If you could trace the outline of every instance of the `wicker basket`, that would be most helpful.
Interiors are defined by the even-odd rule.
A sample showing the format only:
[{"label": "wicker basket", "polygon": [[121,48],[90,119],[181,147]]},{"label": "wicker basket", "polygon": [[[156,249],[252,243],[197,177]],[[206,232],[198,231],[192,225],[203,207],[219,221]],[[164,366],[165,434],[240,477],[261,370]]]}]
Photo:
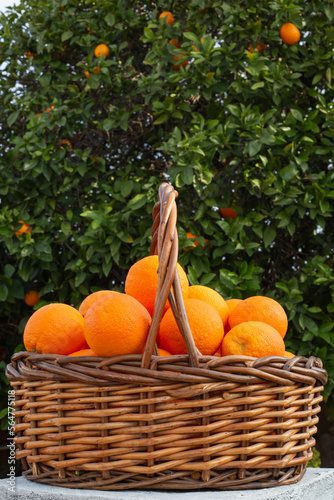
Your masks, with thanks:
[{"label": "wicker basket", "polygon": [[[16,429],[17,457],[22,460],[23,473],[27,478],[42,483],[73,488],[106,490],[145,489],[176,490],[214,489],[221,490],[236,490],[277,486],[296,482],[301,479],[312,455],[323,387],[327,380],[327,374],[318,358],[295,357],[290,359],[275,356],[260,358],[241,356],[216,357],[200,355],[195,347],[185,312],[178,274],[176,270],[178,243],[176,227],[176,192],[171,185],[163,184],[159,190],[159,202],[154,206],[151,253],[159,255],[159,279],[155,311],[144,354],[105,358],[46,355],[23,352],[15,354],[7,368],[7,376],[16,392]],[[173,311],[186,342],[189,355],[161,357],[157,355],[155,340],[167,298],[171,301]]]}]

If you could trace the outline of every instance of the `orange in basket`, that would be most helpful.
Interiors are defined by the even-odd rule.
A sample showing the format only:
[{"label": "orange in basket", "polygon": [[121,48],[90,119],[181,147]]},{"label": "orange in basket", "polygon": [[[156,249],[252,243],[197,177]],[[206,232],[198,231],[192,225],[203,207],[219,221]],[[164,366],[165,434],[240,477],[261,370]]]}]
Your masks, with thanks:
[{"label": "orange in basket", "polygon": [[[189,298],[184,300],[186,312],[194,340],[196,346],[202,354],[209,355],[213,355],[218,349],[224,335],[224,327],[220,316],[216,309],[211,305],[198,299]],[[165,314],[160,324],[159,335],[160,347],[174,354],[187,354],[187,348],[176,322],[171,308]]]},{"label": "orange in basket", "polygon": [[246,321],[257,321],[266,323],[276,329],[280,334],[283,339],[288,329],[288,321],[287,316],[282,306],[278,302],[271,298],[263,296],[252,296],[242,301],[234,308],[229,317],[228,321],[231,329],[237,325]]},{"label": "orange in basket", "polygon": [[281,336],[273,327],[265,323],[257,321],[249,321],[240,324],[231,329],[225,336],[222,343],[222,356],[236,355],[240,355],[257,357],[272,356],[276,355],[280,356],[284,356],[285,350],[285,345]]},{"label": "orange in basket", "polygon": [[106,296],[102,297],[92,304],[86,314],[84,321],[84,328],[86,341],[90,347],[97,355],[111,357],[125,354],[142,353],[146,342],[147,336],[151,322],[151,317],[145,307],[132,297],[128,295],[120,293],[116,293],[111,296]]},{"label": "orange in basket", "polygon": [[226,300],[226,302],[227,305],[229,310],[229,314],[231,314],[231,313],[237,305],[241,302],[242,302],[242,299],[230,299]]},{"label": "orange in basket", "polygon": [[94,292],[89,295],[84,299],[79,308],[79,312],[84,316],[85,316],[90,306],[97,300],[102,297],[107,296],[111,296],[117,292],[109,290],[99,290],[101,291]]},{"label": "orange in basket", "polygon": [[85,344],[84,329],[84,320],[81,314],[73,307],[69,305],[61,303],[52,303],[44,306],[37,310],[29,319],[26,325],[23,338],[25,347],[28,351],[33,351],[45,354],[59,354],[66,355],[80,349]]},{"label": "orange in basket", "polygon": [[72,357],[83,356],[97,356],[97,354],[91,349],[81,349],[81,350],[74,352],[70,354],[68,355]]},{"label": "orange in basket", "polygon": [[[148,311],[152,317],[154,306],[158,281],[158,267],[159,261],[157,255],[150,255],[138,261],[129,269],[125,283],[125,293],[137,299]],[[184,298],[188,297],[189,282],[186,274],[181,266],[177,263],[177,269],[179,274],[182,292]],[[167,302],[164,312],[170,307],[169,302]]]},{"label": "orange in basket", "polygon": [[188,298],[192,298],[201,300],[211,305],[216,309],[220,316],[222,320],[225,329],[227,325],[229,313],[228,307],[223,297],[219,293],[212,289],[208,287],[200,285],[189,286],[189,291]]}]

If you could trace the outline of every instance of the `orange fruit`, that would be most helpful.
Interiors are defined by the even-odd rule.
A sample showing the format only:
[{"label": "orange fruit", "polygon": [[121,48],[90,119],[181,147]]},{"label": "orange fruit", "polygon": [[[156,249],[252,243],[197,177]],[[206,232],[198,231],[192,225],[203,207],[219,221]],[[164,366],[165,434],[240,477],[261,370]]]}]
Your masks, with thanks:
[{"label": "orange fruit", "polygon": [[30,306],[34,306],[36,304],[40,301],[40,298],[38,292],[34,290],[30,290],[25,296],[25,303]]},{"label": "orange fruit", "polygon": [[[266,44],[262,44],[261,45],[260,40],[258,37],[257,42],[257,48],[256,46],[257,51],[264,53],[264,51],[267,47],[267,45]],[[250,43],[248,48],[249,52],[254,53],[252,43]]]},{"label": "orange fruit", "polygon": [[[175,70],[179,70],[180,69],[180,65],[183,67],[186,67],[188,65],[188,61],[184,61],[179,65],[177,64],[173,64],[173,67]],[[175,56],[174,55],[173,60],[178,61],[182,58]],[[181,57],[184,57],[186,55],[185,53],[181,53]]]},{"label": "orange fruit", "polygon": [[292,358],[296,356],[296,355],[288,351],[285,351],[284,356],[284,357],[288,358]]},{"label": "orange fruit", "polygon": [[159,354],[161,356],[170,356],[171,354],[171,353],[165,350],[166,349],[158,348]]},{"label": "orange fruit", "polygon": [[297,43],[300,39],[300,32],[298,28],[292,23],[287,23],[283,25],[282,26],[280,30],[280,36],[283,42],[287,44],[288,45],[293,45]]},{"label": "orange fruit", "polygon": [[86,69],[85,74],[88,79],[90,78],[90,74],[88,70],[87,71]]},{"label": "orange fruit", "polygon": [[233,327],[225,336],[222,343],[222,356],[237,355],[242,355],[256,357],[272,356],[273,355],[284,356],[285,346],[282,338],[278,331],[268,324],[258,321],[247,321]]},{"label": "orange fruit", "polygon": [[[193,238],[196,241],[193,241],[193,242],[196,248],[199,244],[199,242],[195,239],[198,237],[189,232],[186,233],[187,239]],[[186,247],[182,250],[186,251],[189,251],[192,247]]]},{"label": "orange fruit", "polygon": [[[196,45],[191,45],[191,48],[197,52],[199,52],[199,50],[194,46]],[[204,39],[205,38],[201,38],[201,43],[203,43]]]},{"label": "orange fruit", "polygon": [[84,316],[85,316],[89,308],[94,302],[102,297],[109,296],[114,296],[112,295],[119,293],[114,291],[108,290],[99,290],[101,291],[94,292],[89,295],[84,299],[79,308],[79,312]]},{"label": "orange fruit", "polygon": [[173,25],[175,20],[174,21],[174,17],[172,13],[168,11],[165,11],[160,14],[159,19],[165,19],[166,24],[171,25]]},{"label": "orange fruit", "polygon": [[[66,139],[62,139],[61,142],[61,144],[67,145],[70,148],[72,148],[71,142],[70,141]],[[60,148],[60,149],[64,149],[61,145]]]},{"label": "orange fruit", "polygon": [[67,355],[80,349],[83,345],[85,341],[84,332],[84,320],[81,314],[73,307],[69,305],[61,303],[52,303],[44,306],[37,310],[29,319],[25,327],[23,338],[25,347],[29,351],[36,351],[40,353],[58,354]]},{"label": "orange fruit", "polygon": [[228,218],[232,218],[233,219],[237,216],[237,212],[232,208],[228,207],[230,208],[220,208],[220,212],[222,217],[226,219]]},{"label": "orange fruit", "polygon": [[282,306],[278,302],[271,298],[263,296],[253,296],[244,300],[238,304],[231,313],[228,320],[231,329],[241,323],[252,321],[258,321],[263,322],[271,326],[277,330],[283,339],[287,331],[288,323],[287,316]]},{"label": "orange fruit", "polygon": [[237,305],[238,304],[243,300],[240,299],[230,299],[226,300],[226,302],[227,305],[229,310],[229,315]]},{"label": "orange fruit", "polygon": [[217,350],[213,355],[213,356],[220,357],[222,356],[221,347],[221,343],[219,347]]},{"label": "orange fruit", "polygon": [[47,113],[54,109],[55,107],[53,104],[50,108],[49,106],[44,112],[43,110],[43,113]]},{"label": "orange fruit", "polygon": [[203,301],[211,305],[216,309],[220,316],[222,320],[225,329],[228,323],[229,311],[228,307],[223,297],[219,293],[212,289],[206,286],[199,285],[189,286],[189,291],[188,298],[198,299]]},{"label": "orange fruit", "polygon": [[115,293],[111,296],[105,296],[100,298],[89,307],[84,319],[84,329],[86,341],[92,350],[99,356],[116,356],[126,354],[136,353],[141,354],[144,348],[151,323],[151,318],[146,308],[131,296],[121,293]]},{"label": "orange fruit", "polygon": [[[152,256],[148,256],[136,262],[129,270],[125,282],[125,293],[137,299],[148,311],[153,316],[153,312],[158,282],[158,266],[159,262],[157,254]],[[188,296],[189,284],[187,276],[181,266],[177,263],[177,269],[179,274],[182,292],[185,299]],[[164,313],[170,306],[168,300],[164,309]]]},{"label": "orange fruit", "polygon": [[[192,298],[188,298],[184,300],[186,312],[195,343],[200,352],[205,355],[213,355],[219,347],[224,335],[224,327],[219,314],[213,306],[204,301]],[[174,354],[187,354],[186,344],[180,332],[173,314],[172,309],[168,309],[162,319],[159,331],[159,339],[160,347]]]},{"label": "orange fruit", "polygon": [[20,225],[21,223],[22,225],[15,233],[16,237],[18,237],[20,235],[25,234],[32,233],[32,231],[31,226],[27,224],[23,221],[19,221]]},{"label": "orange fruit", "polygon": [[168,42],[172,44],[177,48],[180,48],[181,46],[178,40],[172,39]]},{"label": "orange fruit", "polygon": [[88,348],[89,349],[82,349],[78,351],[72,353],[68,355],[74,357],[81,356],[97,356],[97,355],[92,349]]},{"label": "orange fruit", "polygon": [[28,60],[31,56],[32,57],[35,59],[35,56],[31,51],[27,51],[26,53],[25,51],[25,55]]},{"label": "orange fruit", "polygon": [[109,48],[104,44],[100,44],[95,48],[94,53],[94,54],[97,58],[103,55],[107,57],[109,54]]}]

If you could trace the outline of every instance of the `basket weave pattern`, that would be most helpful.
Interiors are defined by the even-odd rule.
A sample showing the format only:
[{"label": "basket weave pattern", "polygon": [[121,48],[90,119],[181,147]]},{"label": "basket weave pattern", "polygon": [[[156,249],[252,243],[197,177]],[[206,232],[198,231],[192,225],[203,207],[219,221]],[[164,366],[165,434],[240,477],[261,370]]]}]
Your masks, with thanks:
[{"label": "basket weave pattern", "polygon": [[[275,486],[296,482],[304,475],[307,461],[311,458],[323,387],[328,377],[319,358],[296,357],[289,359],[272,356],[258,359],[244,356],[213,357],[200,355],[195,346],[186,316],[176,267],[178,243],[176,227],[176,190],[164,183],[159,189],[159,200],[154,208],[151,253],[159,254],[159,280],[155,310],[144,354],[110,358],[46,355],[23,352],[15,354],[7,368],[7,375],[16,393],[16,428],[17,458],[21,459],[25,477],[39,482],[72,488],[111,490],[138,489],[209,489],[234,490]],[[167,298],[170,302],[187,346],[189,355],[161,357],[157,355],[155,340]]]}]

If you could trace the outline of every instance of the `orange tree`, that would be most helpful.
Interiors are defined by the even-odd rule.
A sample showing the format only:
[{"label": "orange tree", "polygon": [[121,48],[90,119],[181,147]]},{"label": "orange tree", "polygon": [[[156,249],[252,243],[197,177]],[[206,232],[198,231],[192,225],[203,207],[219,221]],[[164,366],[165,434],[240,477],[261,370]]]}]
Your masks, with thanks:
[{"label": "orange tree", "polygon": [[[77,307],[88,293],[105,288],[122,290],[127,271],[134,262],[148,254],[152,211],[160,182],[171,181],[179,191],[178,214],[181,265],[186,269],[191,283],[211,286],[226,298],[243,298],[258,294],[275,298],[284,306],[290,320],[286,346],[296,354],[321,356],[331,377],[324,392],[328,407],[333,409],[334,366],[333,303],[333,161],[334,135],[332,70],[333,66],[334,6],[326,1],[274,0],[270,2],[202,0],[183,2],[103,0],[26,0],[0,17],[0,130],[1,138],[0,161],[0,283],[2,366],[22,339],[23,327],[33,309],[23,301],[27,291],[37,290],[41,299],[35,307],[58,300]],[[280,39],[280,27],[290,22],[300,30],[300,41],[289,46]],[[169,24],[159,14],[171,10],[175,23]],[[93,52],[102,43],[108,48],[99,58]],[[196,235],[197,240],[187,239],[186,232]],[[19,234],[22,221],[29,229]]]}]

